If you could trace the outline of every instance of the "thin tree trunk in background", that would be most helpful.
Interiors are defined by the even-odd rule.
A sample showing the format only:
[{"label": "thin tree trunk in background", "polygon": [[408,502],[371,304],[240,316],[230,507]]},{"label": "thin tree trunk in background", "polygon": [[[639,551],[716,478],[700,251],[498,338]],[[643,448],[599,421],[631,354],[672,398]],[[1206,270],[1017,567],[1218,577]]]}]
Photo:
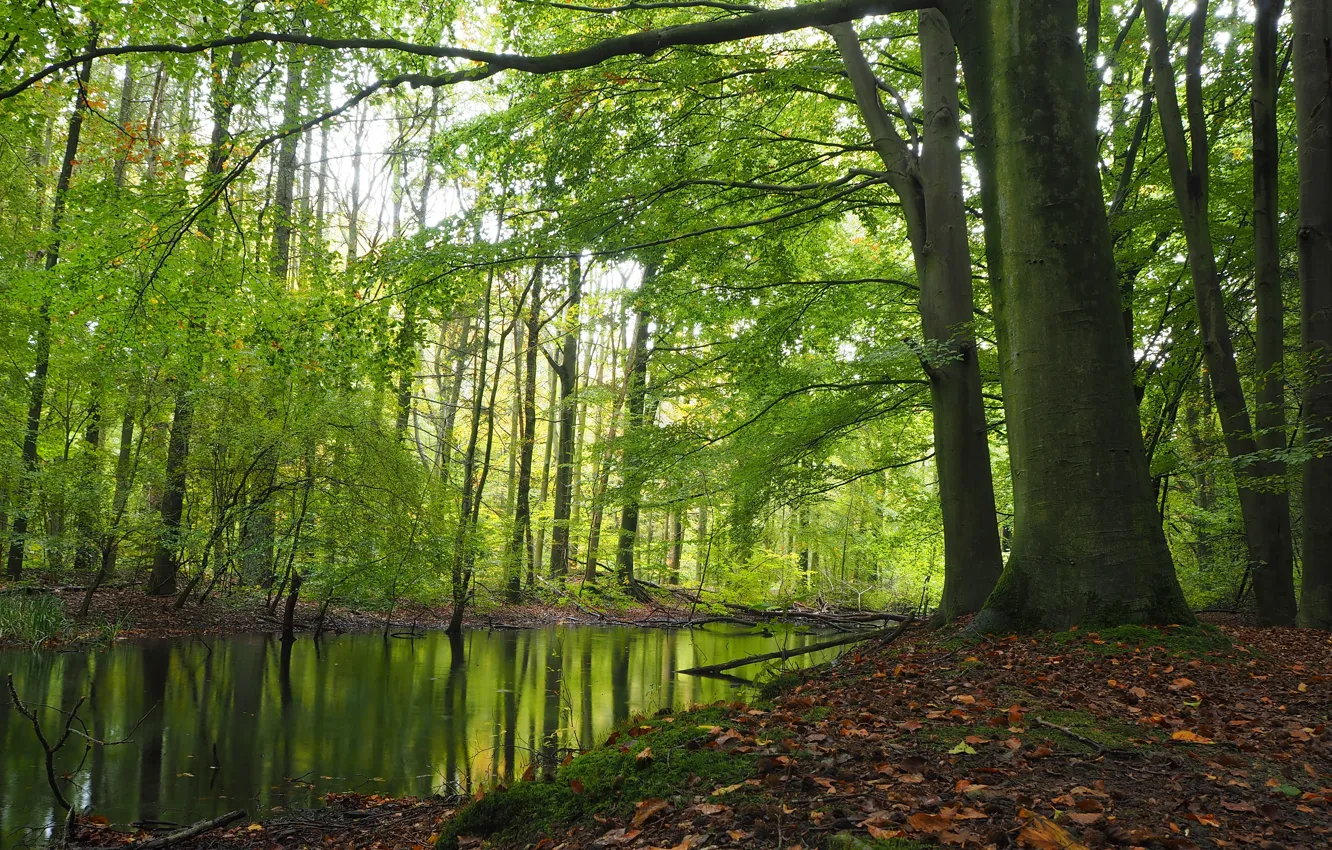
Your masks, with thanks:
[{"label": "thin tree trunk in background", "polygon": [[[178,550],[186,487],[188,454],[194,414],[193,382],[202,370],[202,347],[185,353],[186,364],[177,378],[173,412],[168,441],[163,494],[160,511],[162,529],[156,542],[147,591],[150,595],[174,596],[179,568]],[[240,47],[234,47],[230,52],[226,71],[212,94],[212,126],[205,177],[205,192],[221,178],[229,155],[230,123],[234,107],[232,95],[242,62]],[[208,262],[215,270],[221,266],[222,252],[215,238],[216,207],[199,219],[199,230],[212,242]],[[190,318],[187,325],[191,331],[197,330],[197,319]],[[187,337],[187,347],[194,342]]]},{"label": "thin tree trunk in background", "polygon": [[669,584],[676,585],[680,584],[682,553],[683,555],[683,528],[681,508],[677,506],[668,514],[668,536],[669,542],[667,567]]},{"label": "thin tree trunk in background", "polygon": [[[639,524],[639,490],[642,484],[641,459],[632,445],[626,445],[623,456],[622,473],[624,495],[617,548],[616,567],[617,580],[622,584],[632,586],[635,581],[634,560]],[[635,309],[635,332],[628,375],[628,391],[626,395],[627,415],[625,437],[630,440],[638,436],[644,424],[647,395],[647,377],[649,354],[649,317],[641,304]],[[650,267],[644,273],[644,281],[654,275],[654,270]]]},{"label": "thin tree trunk in background", "polygon": [[705,502],[699,506],[695,557],[696,579],[701,582],[704,578],[708,555],[708,507]]},{"label": "thin tree trunk in background", "polygon": [[1091,121],[1068,118],[1089,114],[1084,60],[1077,41],[1077,4],[1063,0],[960,0],[948,4],[949,20],[962,51],[982,190],[987,256],[1003,386],[1015,507],[1011,553],[1001,577],[972,627],[981,631],[1067,627],[1090,622],[1193,623],[1180,588],[1156,511],[1134,393],[1131,358],[1124,342],[1122,309]]},{"label": "thin tree trunk in background", "polygon": [[459,334],[453,368],[449,399],[445,407],[442,423],[440,427],[440,475],[446,483],[450,480],[450,463],[452,448],[452,439],[465,373],[468,350],[470,346],[471,315],[465,316]]},{"label": "thin tree trunk in background", "polygon": [[[550,475],[557,425],[554,415],[558,399],[558,375],[552,370],[550,377],[547,411],[547,425],[542,477],[537,510],[544,509],[549,495]],[[533,551],[533,560],[528,563],[527,587],[532,587],[535,583],[535,573],[538,565],[544,563],[544,555],[546,524],[540,521],[537,525]]]},{"label": "thin tree trunk in background", "polygon": [[463,459],[460,507],[451,570],[451,584],[453,599],[453,612],[448,629],[448,634],[460,634],[462,615],[469,589],[470,578],[465,571],[466,563],[465,548],[472,546],[471,527],[472,503],[475,491],[475,463],[483,401],[486,385],[493,278],[493,270],[489,277],[484,301],[477,364],[474,374],[468,439]]},{"label": "thin tree trunk in background", "polygon": [[[590,583],[595,582],[597,577],[599,549],[605,510],[605,500],[613,464],[612,451],[617,434],[619,417],[629,388],[630,376],[626,371],[624,384],[616,395],[603,436],[599,438],[599,448],[593,470],[593,487],[587,551],[585,560],[584,581]],[[610,359],[612,372],[611,377],[612,386],[618,382],[616,372],[618,353],[617,347],[612,344]],[[613,343],[619,336],[620,331],[617,327],[611,337]]]},{"label": "thin tree trunk in background", "polygon": [[581,325],[581,265],[576,258],[569,263],[568,278],[568,305],[566,311],[563,350],[559,366],[560,390],[560,426],[555,486],[550,571],[552,578],[560,578],[567,574],[570,554],[570,525],[573,478],[573,460],[577,427],[577,405],[574,399],[577,387],[579,359],[578,345]]},{"label": "thin tree trunk in background", "polygon": [[[22,574],[33,488],[39,467],[38,443],[50,360],[52,298],[48,295],[40,302],[33,348],[35,364],[29,380],[29,401],[21,455],[24,473],[17,488],[6,573],[11,580],[18,580]],[[54,192],[51,216],[51,238],[46,251],[44,267],[48,273],[58,265],[61,245],[61,229],[66,197],[77,158],[84,116],[88,107],[84,96],[91,74],[91,60],[84,60],[78,74],[78,89],[69,119],[65,149]],[[96,27],[89,46],[96,46]]]},{"label": "thin tree trunk in background", "polygon": [[541,288],[542,268],[539,263],[533,274],[526,328],[525,369],[521,395],[516,392],[522,400],[521,438],[514,508],[514,519],[510,547],[510,567],[507,572],[506,598],[512,602],[519,602],[522,596],[523,558],[525,554],[530,562],[533,554],[527,546],[531,536],[530,507],[530,496],[536,424],[536,378],[541,309]]},{"label": "thin tree trunk in background", "polygon": [[851,25],[830,28],[851,79],[859,109],[901,202],[919,281],[922,330],[927,344],[920,356],[931,387],[936,465],[945,543],[945,580],[938,616],[943,622],[980,609],[1003,571],[977,348],[972,325],[974,304],[971,263],[959,150],[957,56],[951,32],[941,12],[930,10],[919,13],[924,93],[924,142],[919,155],[910,149],[880,102],[876,78]]},{"label": "thin tree trunk in background", "polygon": [[156,71],[146,124],[146,143],[144,182],[150,184],[156,181],[161,136],[161,125],[164,101],[166,79],[164,63],[159,63]]},{"label": "thin tree trunk in background", "polygon": [[1301,335],[1307,375],[1303,404],[1304,445],[1313,451],[1303,470],[1303,569],[1300,620],[1306,626],[1332,630],[1332,8],[1319,0],[1293,0],[1294,42],[1293,57],[1298,138],[1299,196],[1298,254],[1301,297]]},{"label": "thin tree trunk in background", "polygon": [[110,517],[101,542],[99,572],[87,589],[80,610],[80,616],[86,616],[90,608],[93,595],[99,586],[114,575],[120,540],[119,527],[128,504],[130,483],[132,478],[133,448],[136,414],[138,403],[138,387],[136,382],[128,392],[121,425]]},{"label": "thin tree trunk in background", "polygon": [[[1249,565],[1260,621],[1270,625],[1293,624],[1296,618],[1290,514],[1281,465],[1272,460],[1253,456],[1259,447],[1251,423],[1234,350],[1210,231],[1209,212],[1207,125],[1202,100],[1202,55],[1208,2],[1199,0],[1191,19],[1186,64],[1186,106],[1188,113],[1188,139],[1174,86],[1157,85],[1156,98],[1177,207],[1183,221],[1206,364],[1223,426],[1223,436],[1231,462],[1235,462],[1239,500],[1243,517]],[[1166,17],[1159,0],[1144,0],[1155,74],[1157,81],[1174,81]],[[1260,361],[1280,344],[1280,315],[1275,342],[1266,336],[1260,323]],[[1270,295],[1259,291],[1260,310],[1271,310]],[[1261,211],[1256,211],[1259,227],[1267,224]],[[1255,177],[1262,166],[1255,149]],[[1279,314],[1281,301],[1278,281],[1275,297]],[[1263,270],[1258,268],[1260,290]]]},{"label": "thin tree trunk in background", "polygon": [[[275,194],[276,211],[270,269],[277,282],[285,287],[291,267],[291,242],[294,229],[295,188],[300,135],[288,135],[279,142]],[[293,127],[301,118],[303,105],[302,52],[299,47],[293,46],[286,55],[287,66],[283,98],[282,127]],[[304,28],[299,20],[294,30],[299,34]]]},{"label": "thin tree trunk in background", "polygon": [[129,155],[132,150],[133,134],[128,130],[133,111],[135,83],[133,63],[127,61],[123,67],[123,76],[117,116],[117,123],[121,131],[117,140],[122,149],[116,158],[113,167],[113,183],[118,189],[124,186]]},{"label": "thin tree trunk in background", "polygon": [[366,126],[365,105],[362,103],[357,106],[354,134],[354,145],[352,159],[352,183],[350,189],[346,249],[348,266],[353,265],[359,255],[360,233],[360,217],[362,200],[361,183],[363,156],[363,148]]}]

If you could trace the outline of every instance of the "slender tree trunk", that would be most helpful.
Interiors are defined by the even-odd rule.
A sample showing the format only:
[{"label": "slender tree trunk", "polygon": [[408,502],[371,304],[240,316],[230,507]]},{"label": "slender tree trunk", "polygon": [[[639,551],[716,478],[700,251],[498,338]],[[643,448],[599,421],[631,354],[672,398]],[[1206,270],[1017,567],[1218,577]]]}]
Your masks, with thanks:
[{"label": "slender tree trunk", "polygon": [[[557,428],[557,424],[554,415],[558,401],[558,375],[552,370],[550,377],[550,383],[548,395],[546,439],[544,453],[542,477],[537,510],[544,509],[549,495],[550,475]],[[535,583],[535,572],[538,565],[544,562],[546,523],[538,522],[533,549],[533,560],[528,563],[527,587],[532,587]]]},{"label": "slender tree trunk", "polygon": [[445,407],[440,432],[440,475],[446,483],[450,480],[450,462],[452,450],[452,440],[465,372],[468,352],[470,347],[471,315],[464,317],[458,338],[448,401]]},{"label": "slender tree trunk", "polygon": [[[462,618],[470,588],[473,539],[475,530],[473,501],[479,502],[483,483],[479,487],[475,475],[477,450],[488,366],[491,317],[491,304],[494,281],[493,269],[488,277],[483,306],[483,315],[477,366],[474,378],[468,441],[463,459],[461,500],[451,570],[451,585],[453,600],[453,609],[447,631],[450,635],[461,633]],[[496,370],[502,360],[502,344]]]},{"label": "slender tree trunk", "polygon": [[854,88],[859,108],[903,205],[920,285],[922,329],[926,342],[920,356],[931,385],[935,455],[945,539],[945,581],[938,615],[943,621],[980,610],[1002,571],[987,429],[973,322],[972,273],[959,150],[957,54],[947,20],[936,10],[919,12],[924,94],[924,140],[919,157],[907,146],[879,99],[877,83],[850,24],[831,28]]},{"label": "slender tree trunk", "polygon": [[1301,295],[1301,336],[1308,377],[1303,402],[1304,443],[1312,455],[1303,468],[1303,565],[1301,623],[1313,627],[1332,630],[1332,8],[1319,0],[1293,0],[1295,36],[1293,56],[1298,134],[1299,198],[1298,254]]},{"label": "slender tree trunk", "polygon": [[982,187],[988,261],[1003,383],[1015,508],[1011,554],[1001,578],[972,627],[982,630],[1064,628],[1076,623],[1193,623],[1180,589],[1154,504],[1134,395],[1131,360],[1124,339],[1118,283],[1097,164],[1095,133],[1090,121],[1068,118],[1089,115],[1085,68],[1077,37],[1077,4],[1066,0],[960,0],[948,6],[953,31],[962,46]]},{"label": "slender tree trunk", "polygon": [[[642,484],[641,459],[632,445],[627,445],[622,456],[622,471],[624,498],[621,515],[616,564],[617,579],[622,584],[631,586],[635,583],[634,561],[639,525],[639,493]],[[635,311],[635,334],[628,374],[626,438],[631,439],[638,436],[644,424],[647,401],[647,376],[650,351],[648,347],[650,319],[641,304]],[[644,274],[645,281],[654,275],[650,267]]]},{"label": "slender tree trunk", "polygon": [[[147,591],[150,595],[174,596],[179,568],[178,553],[187,479],[189,447],[194,415],[193,382],[202,370],[202,349],[186,351],[185,365],[176,382],[173,413],[168,440],[163,496],[160,511],[162,529],[156,542]],[[230,52],[225,73],[218,82],[212,96],[212,126],[205,177],[206,189],[221,178],[230,152],[230,123],[234,106],[232,95],[243,62],[240,47],[234,47]],[[215,209],[200,218],[199,228],[213,243],[209,249],[208,263],[215,269],[220,266],[223,253],[215,241]],[[188,326],[192,332],[197,330],[197,320],[191,317]],[[193,342],[187,337],[187,348]]]},{"label": "slender tree trunk", "polygon": [[[612,467],[612,452],[617,433],[617,426],[623,404],[629,389],[630,375],[626,374],[624,384],[617,394],[608,418],[608,424],[602,437],[593,472],[594,479],[584,577],[585,583],[594,583],[597,577],[598,561],[601,535],[604,518],[605,499]],[[611,353],[612,383],[616,382],[616,348],[612,346]],[[612,339],[619,338],[618,327]]]},{"label": "slender tree trunk", "polygon": [[680,583],[683,548],[683,533],[682,508],[677,507],[668,515],[669,543],[667,564],[668,568],[668,580],[673,586]]},{"label": "slender tree trunk", "polygon": [[506,596],[510,602],[519,602],[522,595],[522,570],[524,553],[530,559],[532,555],[525,545],[530,538],[530,496],[536,424],[536,377],[541,311],[541,290],[542,266],[538,264],[533,274],[526,328],[525,369],[522,390],[520,396],[522,417],[516,491],[514,501],[514,518],[508,557]]},{"label": "slender tree trunk", "polygon": [[[270,269],[278,283],[285,286],[291,267],[291,243],[296,224],[294,214],[299,135],[288,135],[279,142],[275,191],[275,219],[272,254],[270,260]],[[303,51],[297,46],[292,46],[285,57],[287,62],[282,119],[283,127],[293,127],[301,119],[303,103]],[[303,29],[303,22],[298,21],[294,31],[299,34]]]},{"label": "slender tree trunk", "polygon": [[[16,491],[13,523],[7,560],[7,576],[15,581],[21,578],[35,481],[39,468],[38,442],[50,363],[52,299],[48,294],[39,305],[34,343],[34,367],[29,380],[29,401],[22,447],[23,476]],[[61,229],[66,197],[78,154],[81,132],[87,105],[84,96],[91,74],[91,59],[81,64],[78,76],[78,89],[69,120],[64,155],[56,182],[51,215],[51,239],[46,251],[44,267],[48,273],[59,263],[61,244]],[[89,46],[95,46],[96,28]]]},{"label": "slender tree trunk", "polygon": [[566,327],[559,367],[560,389],[560,425],[555,487],[550,572],[552,578],[560,578],[567,574],[570,554],[570,525],[575,439],[577,428],[577,405],[574,397],[577,389],[579,358],[578,346],[581,323],[581,264],[575,259],[569,263],[568,288],[568,304],[565,320]]},{"label": "slender tree trunk", "polygon": [[[1293,624],[1296,617],[1289,505],[1285,488],[1283,464],[1254,454],[1260,446],[1252,428],[1234,350],[1210,230],[1209,213],[1207,125],[1202,102],[1202,52],[1208,2],[1198,0],[1191,22],[1186,63],[1186,101],[1188,113],[1188,141],[1174,86],[1158,84],[1156,95],[1175,198],[1184,226],[1205,357],[1223,427],[1223,436],[1230,458],[1235,465],[1251,575],[1260,620],[1269,625]],[[1268,372],[1279,368],[1281,341],[1281,299],[1279,281],[1265,281],[1262,250],[1256,255],[1259,310],[1259,362],[1275,357],[1278,365],[1268,364]],[[1144,0],[1157,82],[1174,80],[1166,18],[1159,0]],[[1280,396],[1280,375],[1260,375],[1260,407],[1264,394]],[[1271,210],[1255,209],[1257,229],[1275,225]],[[1255,137],[1255,193],[1262,163],[1264,142]],[[1275,87],[1275,58],[1273,54],[1270,86]],[[1274,292],[1262,291],[1266,283],[1276,286]],[[1275,33],[1267,40],[1274,53]],[[1279,407],[1268,416],[1282,417]],[[1255,101],[1265,96],[1255,89]],[[1255,50],[1265,41],[1260,35]],[[1276,339],[1271,339],[1274,318]],[[1279,382],[1274,389],[1267,380]]]}]

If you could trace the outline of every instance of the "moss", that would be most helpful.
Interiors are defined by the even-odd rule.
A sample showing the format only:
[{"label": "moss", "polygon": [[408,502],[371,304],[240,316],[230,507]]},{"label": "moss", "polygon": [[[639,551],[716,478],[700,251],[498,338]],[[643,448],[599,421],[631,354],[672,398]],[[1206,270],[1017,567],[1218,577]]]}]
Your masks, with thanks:
[{"label": "moss", "polygon": [[[501,843],[522,843],[596,814],[623,816],[630,814],[635,803],[648,798],[671,799],[691,789],[690,793],[703,793],[715,787],[737,784],[754,774],[755,756],[697,746],[710,736],[708,727],[726,725],[726,709],[712,707],[679,713],[671,723],[661,718],[641,719],[629,727],[637,732],[650,725],[651,730],[633,737],[622,731],[607,745],[575,757],[569,764],[558,768],[551,782],[524,782],[486,796],[463,809],[442,830],[437,847],[455,850],[459,835],[486,837]],[[640,761],[637,756],[650,746],[652,753],[651,761]]]},{"label": "moss", "polygon": [[838,833],[829,837],[827,844],[828,850],[926,850],[931,846],[904,838],[886,839],[873,839],[849,833]]},{"label": "moss", "polygon": [[1166,627],[1122,625],[1106,629],[1057,632],[1047,634],[1048,639],[1059,646],[1076,646],[1107,655],[1149,651],[1158,649],[1175,658],[1213,657],[1230,655],[1235,652],[1235,646],[1221,630],[1211,625]]}]

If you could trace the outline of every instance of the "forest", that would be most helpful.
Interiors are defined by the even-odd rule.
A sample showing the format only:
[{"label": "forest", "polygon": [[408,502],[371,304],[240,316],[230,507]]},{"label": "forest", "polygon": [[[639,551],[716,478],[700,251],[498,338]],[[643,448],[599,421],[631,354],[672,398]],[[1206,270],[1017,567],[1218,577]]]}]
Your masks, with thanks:
[{"label": "forest", "polygon": [[[768,846],[1078,848],[1316,847],[1326,840],[1332,768],[1324,741],[1332,624],[1332,4],[1325,0],[629,0],[372,1],[368,0],[0,0],[0,672],[11,674],[0,714],[0,749],[28,753],[0,770],[0,841],[266,847],[317,840],[230,812],[217,777],[257,815],[319,803],[324,846]],[[395,730],[379,751],[348,744],[339,769],[387,783],[378,796],[320,766],[318,718],[351,736],[354,718]],[[689,706],[736,697],[735,668],[763,681],[794,658],[821,663],[743,709]],[[948,770],[863,743],[968,722],[967,735],[935,734]],[[1134,766],[1171,778],[1191,822],[1155,823]],[[1244,774],[1264,799],[1196,808],[1206,770]],[[848,814],[818,794],[873,799],[847,760],[917,795]],[[1034,793],[1019,758],[1071,758],[1074,791]],[[680,797],[700,781],[780,796],[781,804]],[[645,716],[699,713],[706,740]],[[996,749],[984,772],[958,772],[985,742]],[[1067,653],[1066,685],[1034,670]],[[810,810],[799,829],[779,825],[789,806]],[[1210,745],[1258,762],[1216,764]],[[1272,666],[1236,683],[1235,664]],[[247,714],[266,730],[243,747]],[[1106,814],[1127,793],[1139,808]]]}]

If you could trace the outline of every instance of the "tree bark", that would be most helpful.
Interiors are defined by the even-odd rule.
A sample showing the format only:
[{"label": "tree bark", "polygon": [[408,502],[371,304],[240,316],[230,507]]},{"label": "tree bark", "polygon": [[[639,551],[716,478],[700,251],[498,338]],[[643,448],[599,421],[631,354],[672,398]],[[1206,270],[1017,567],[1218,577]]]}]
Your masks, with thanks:
[{"label": "tree bark", "polygon": [[[1165,15],[1159,0],[1144,0],[1157,87],[1156,96],[1174,194],[1183,223],[1205,358],[1223,428],[1223,438],[1235,471],[1252,580],[1260,620],[1267,625],[1292,625],[1296,617],[1289,505],[1284,483],[1284,465],[1255,454],[1260,446],[1252,428],[1234,350],[1210,231],[1209,210],[1207,125],[1202,102],[1202,52],[1208,2],[1198,0],[1190,25],[1185,77],[1188,139],[1174,86],[1165,81],[1175,80]],[[1274,292],[1259,292],[1260,325],[1259,362],[1271,357],[1273,347],[1280,362],[1280,288],[1277,280]],[[1276,219],[1256,208],[1257,228],[1274,225]],[[1255,137],[1255,192],[1257,188],[1261,142]],[[1259,290],[1263,287],[1263,255],[1256,255]],[[1275,295],[1276,340],[1271,339],[1271,304]],[[1260,376],[1260,407],[1263,383],[1281,376]],[[1270,325],[1265,336],[1261,324],[1265,317]],[[1275,86],[1275,55],[1270,85]],[[1279,407],[1268,416],[1282,416]],[[1264,97],[1256,89],[1255,99]]]},{"label": "tree bark", "polygon": [[525,370],[521,395],[522,403],[521,434],[514,508],[514,518],[508,557],[506,597],[510,602],[521,602],[524,554],[530,559],[532,554],[526,545],[531,535],[531,521],[530,497],[536,425],[536,376],[540,327],[542,267],[539,263],[533,273],[526,327]]},{"label": "tree bark", "polygon": [[554,498],[550,575],[554,578],[560,578],[567,574],[570,554],[570,526],[575,440],[577,425],[577,405],[574,397],[576,393],[579,363],[578,345],[581,323],[581,264],[575,259],[569,263],[568,288],[568,305],[565,320],[565,334],[558,372],[560,381],[560,425]]},{"label": "tree bark", "polygon": [[1089,114],[1085,69],[1077,38],[1077,4],[1066,0],[962,0],[949,6],[951,26],[962,48],[982,186],[988,262],[999,347],[1015,505],[1011,554],[999,581],[972,627],[984,631],[1067,627],[1079,623],[1193,623],[1176,578],[1154,504],[1134,396],[1131,358],[1125,345],[1117,277],[1097,164],[1095,133],[1090,121],[1069,119]]},{"label": "tree bark", "polygon": [[[631,444],[627,444],[622,455],[623,502],[617,548],[616,573],[620,584],[633,585],[635,578],[634,566],[635,548],[639,525],[639,495],[642,484],[641,459]],[[625,436],[628,441],[640,436],[640,432],[644,426],[647,397],[647,374],[650,351],[648,347],[650,318],[641,304],[635,309],[635,332],[628,375],[628,391],[626,395],[627,417]],[[644,273],[645,280],[655,273],[650,269]]]},{"label": "tree bark", "polygon": [[927,343],[921,359],[931,386],[935,453],[945,544],[945,577],[939,616],[944,622],[980,609],[1003,571],[987,431],[973,321],[972,271],[958,141],[960,137],[956,49],[945,17],[935,10],[919,13],[924,93],[924,139],[919,156],[907,146],[879,99],[877,82],[851,25],[830,28],[854,87],[857,104],[902,203],[919,281],[922,331]]},{"label": "tree bark", "polygon": [[1301,336],[1308,377],[1303,402],[1304,444],[1312,456],[1303,465],[1303,570],[1300,620],[1306,626],[1332,630],[1332,9],[1319,0],[1293,0],[1294,42],[1293,57],[1298,135],[1299,199],[1298,252],[1301,299]]}]

